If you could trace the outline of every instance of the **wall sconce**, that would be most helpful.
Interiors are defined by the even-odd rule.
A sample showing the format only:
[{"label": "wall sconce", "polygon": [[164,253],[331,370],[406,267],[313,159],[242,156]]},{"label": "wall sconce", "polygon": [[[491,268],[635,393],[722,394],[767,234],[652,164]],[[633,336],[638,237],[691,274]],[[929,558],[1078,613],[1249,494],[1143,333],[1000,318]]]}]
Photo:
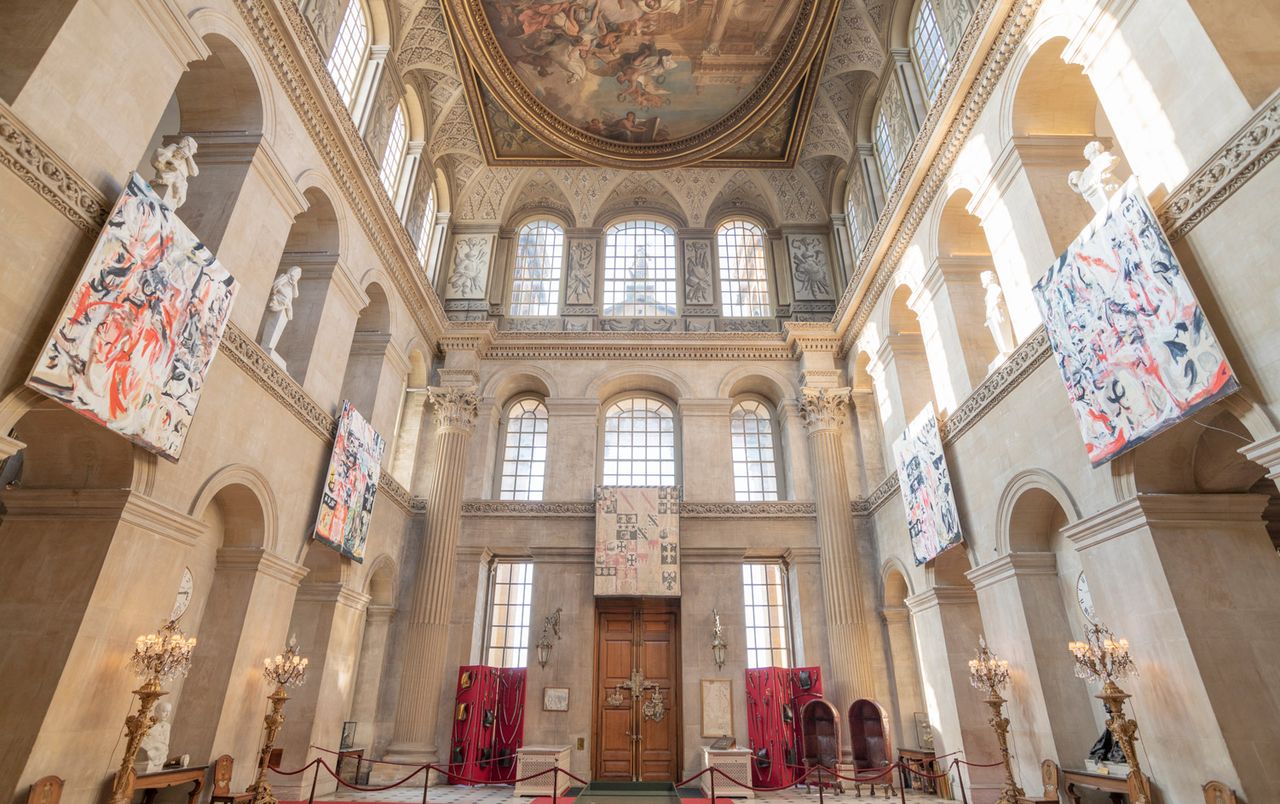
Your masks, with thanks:
[{"label": "wall sconce", "polygon": [[545,668],[549,660],[550,652],[554,644],[551,638],[553,633],[556,640],[560,640],[560,624],[562,608],[558,607],[553,613],[545,618],[540,638],[536,645],[538,663],[541,668]]},{"label": "wall sconce", "polygon": [[718,610],[713,609],[713,617],[714,623],[711,644],[713,659],[718,670],[722,669],[726,660],[726,655],[727,643],[724,638],[722,626]]}]

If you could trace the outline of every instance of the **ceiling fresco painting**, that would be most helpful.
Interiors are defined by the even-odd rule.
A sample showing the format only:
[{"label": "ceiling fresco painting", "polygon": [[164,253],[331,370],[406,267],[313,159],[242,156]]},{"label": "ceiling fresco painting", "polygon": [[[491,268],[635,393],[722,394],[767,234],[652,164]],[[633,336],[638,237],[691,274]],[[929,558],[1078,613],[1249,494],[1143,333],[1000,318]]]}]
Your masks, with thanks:
[{"label": "ceiling fresco painting", "polygon": [[443,4],[460,52],[469,63],[467,91],[491,164],[583,164],[643,168],[679,166],[720,156],[740,164],[793,165],[817,81],[813,79],[831,32],[835,0],[447,0]]}]

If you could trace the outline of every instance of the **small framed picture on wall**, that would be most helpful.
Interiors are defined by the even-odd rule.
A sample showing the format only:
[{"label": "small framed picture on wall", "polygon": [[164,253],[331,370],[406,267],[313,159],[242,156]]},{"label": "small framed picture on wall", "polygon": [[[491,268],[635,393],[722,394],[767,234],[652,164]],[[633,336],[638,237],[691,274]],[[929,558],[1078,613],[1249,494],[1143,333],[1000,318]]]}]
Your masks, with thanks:
[{"label": "small framed picture on wall", "polygon": [[553,687],[543,687],[543,711],[565,712],[569,710],[569,688]]}]

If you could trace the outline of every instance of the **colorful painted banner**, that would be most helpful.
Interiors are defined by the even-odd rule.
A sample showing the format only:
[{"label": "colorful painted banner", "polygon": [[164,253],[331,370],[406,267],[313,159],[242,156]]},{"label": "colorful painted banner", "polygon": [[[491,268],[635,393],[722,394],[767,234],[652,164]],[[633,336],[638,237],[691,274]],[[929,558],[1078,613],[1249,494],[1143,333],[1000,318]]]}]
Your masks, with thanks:
[{"label": "colorful painted banner", "polygon": [[1035,293],[1056,358],[1093,467],[1105,463],[1239,388],[1230,366],[1136,178],[1129,180],[1035,286]]},{"label": "colorful painted banner", "polygon": [[679,516],[680,508],[680,488],[676,486],[646,487],[600,487],[596,487],[596,531],[594,592],[596,596],[680,596]]},{"label": "colorful painted banner", "polygon": [[139,175],[133,173],[110,215],[49,338],[27,380],[27,385],[136,443],[171,460],[178,460],[196,409],[207,372],[222,337],[238,287],[235,280]]},{"label": "colorful painted banner", "polygon": [[322,495],[320,510],[313,536],[352,560],[362,562],[380,474],[380,464],[384,450],[384,440],[348,401],[344,401],[338,424],[334,445]]},{"label": "colorful painted banner", "polygon": [[915,418],[894,445],[894,453],[899,479],[899,488],[906,510],[908,532],[915,563],[921,565],[931,561],[946,549],[961,544],[963,540],[958,512],[936,419],[931,404]]}]

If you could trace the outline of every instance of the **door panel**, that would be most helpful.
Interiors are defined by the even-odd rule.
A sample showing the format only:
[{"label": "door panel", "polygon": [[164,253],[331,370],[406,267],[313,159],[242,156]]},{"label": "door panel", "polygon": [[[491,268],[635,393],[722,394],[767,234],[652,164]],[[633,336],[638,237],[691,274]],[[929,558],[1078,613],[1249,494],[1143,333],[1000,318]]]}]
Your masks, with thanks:
[{"label": "door panel", "polygon": [[[678,780],[680,749],[678,609],[671,601],[641,600],[598,600],[596,636],[595,724],[593,774],[596,779],[618,780],[673,781]],[[660,721],[643,716],[643,704],[651,699],[652,691],[646,691],[637,699],[625,685],[621,690],[621,702],[610,704],[609,697],[620,685],[631,682],[633,670],[638,670],[645,680],[658,683],[666,711]]]}]

